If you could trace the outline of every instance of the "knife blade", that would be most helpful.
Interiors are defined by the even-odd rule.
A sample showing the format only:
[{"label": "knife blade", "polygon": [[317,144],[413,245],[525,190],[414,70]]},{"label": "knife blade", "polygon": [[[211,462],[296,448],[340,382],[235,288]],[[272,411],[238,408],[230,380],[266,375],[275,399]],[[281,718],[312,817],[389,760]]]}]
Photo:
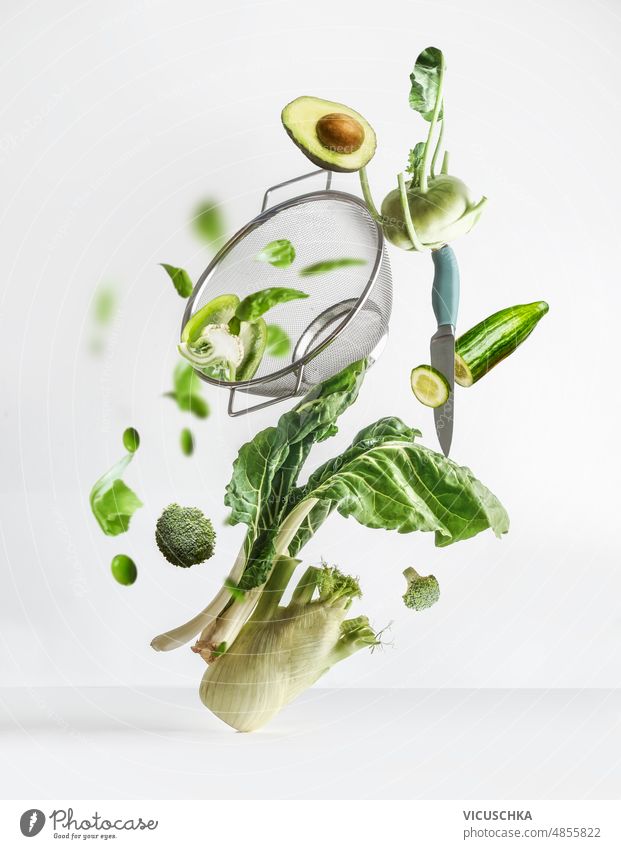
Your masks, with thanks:
[{"label": "knife blade", "polygon": [[447,401],[441,406],[434,409],[434,419],[436,431],[441,448],[445,456],[449,455],[452,440],[454,416],[454,373],[455,335],[452,325],[441,325],[431,339],[430,348],[432,366],[443,374],[449,383],[450,391]]},{"label": "knife blade", "polygon": [[440,446],[445,456],[449,455],[452,439],[454,423],[454,384],[455,332],[459,303],[460,286],[459,271],[455,254],[447,244],[440,248],[432,251],[432,258],[435,266],[432,294],[432,304],[438,327],[430,342],[431,365],[445,376],[450,388],[447,402],[434,410],[434,422]]}]

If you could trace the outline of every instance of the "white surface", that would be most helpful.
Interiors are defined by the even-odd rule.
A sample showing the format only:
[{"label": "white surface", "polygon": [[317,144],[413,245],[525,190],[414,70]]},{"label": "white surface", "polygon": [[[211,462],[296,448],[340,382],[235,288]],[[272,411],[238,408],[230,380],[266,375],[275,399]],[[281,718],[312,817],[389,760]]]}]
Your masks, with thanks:
[{"label": "white surface", "polygon": [[[512,533],[501,543],[489,536],[437,551],[430,538],[389,535],[332,519],[306,550],[309,561],[323,555],[361,576],[365,597],[357,608],[380,626],[392,620],[395,649],[374,657],[358,656],[330,673],[327,686],[396,687],[611,687],[619,685],[621,637],[618,513],[618,335],[605,321],[618,315],[619,101],[615,83],[621,72],[619,5],[615,2],[495,2],[314,0],[312,7],[291,2],[109,2],[5,2],[0,51],[8,73],[0,74],[3,266],[0,317],[1,537],[4,583],[0,598],[4,684],[196,685],[196,658],[189,652],[155,656],[147,646],[152,635],[193,615],[219,585],[239,544],[240,530],[221,527],[215,562],[183,574],[162,562],[153,544],[154,519],[170,500],[199,504],[219,522],[225,516],[222,494],[239,444],[276,417],[275,410],[233,422],[224,415],[224,398],[212,391],[213,416],[205,423],[192,423],[199,445],[193,462],[180,456],[177,433],[189,420],[160,394],[169,389],[182,304],[157,262],[184,264],[196,278],[209,259],[188,225],[197,199],[222,198],[232,230],[256,213],[264,188],[309,168],[279,126],[281,105],[301,93],[314,93],[357,106],[375,125],[381,143],[369,175],[378,200],[391,186],[424,127],[407,105],[408,75],[417,52],[429,43],[440,44],[448,57],[447,136],[455,171],[491,199],[476,231],[455,244],[463,273],[462,329],[502,306],[546,297],[552,310],[520,352],[472,390],[459,392],[454,453],[502,498],[512,518]],[[408,370],[429,357],[431,260],[392,251],[396,308],[389,346],[335,440],[316,449],[314,463],[339,450],[361,425],[394,413],[421,428],[433,446],[432,414],[417,404],[408,389]],[[87,494],[94,480],[121,455],[120,433],[131,422],[144,440],[127,478],[145,502],[126,537],[104,539],[88,510]],[[117,285],[122,305],[103,360],[88,356],[92,294],[103,280]],[[401,606],[402,570],[410,564],[439,576],[442,604],[418,618]],[[136,557],[140,580],[128,590],[110,579],[109,559],[120,550]],[[357,191],[356,178],[338,177],[335,185]]]},{"label": "white surface", "polygon": [[195,691],[176,689],[123,690],[119,688],[37,689],[26,691],[16,689],[0,691],[0,744],[5,761],[12,765],[0,778],[0,798],[116,799],[131,798],[198,799],[382,799],[618,799],[621,792],[621,695],[618,691],[454,690],[313,690],[285,710],[267,728],[254,734],[237,734],[203,709]]}]

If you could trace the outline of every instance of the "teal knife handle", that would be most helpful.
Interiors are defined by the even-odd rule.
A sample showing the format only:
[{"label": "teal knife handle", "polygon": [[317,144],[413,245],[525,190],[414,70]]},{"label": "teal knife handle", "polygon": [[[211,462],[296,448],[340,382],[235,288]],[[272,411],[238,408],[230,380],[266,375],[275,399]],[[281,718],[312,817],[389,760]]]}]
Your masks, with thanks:
[{"label": "teal knife handle", "polygon": [[432,257],[435,268],[432,293],[432,304],[438,326],[443,325],[449,325],[456,326],[459,305],[460,287],[460,276],[456,257],[453,251],[447,244],[441,248],[432,251]]}]

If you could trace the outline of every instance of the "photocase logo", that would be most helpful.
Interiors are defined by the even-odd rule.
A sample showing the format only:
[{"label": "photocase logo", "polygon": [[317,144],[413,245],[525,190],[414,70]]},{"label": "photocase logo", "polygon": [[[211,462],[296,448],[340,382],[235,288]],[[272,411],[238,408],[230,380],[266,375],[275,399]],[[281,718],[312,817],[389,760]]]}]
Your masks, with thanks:
[{"label": "photocase logo", "polygon": [[40,809],[29,809],[23,813],[20,819],[20,829],[23,835],[27,837],[31,837],[40,833],[45,823],[45,815]]}]

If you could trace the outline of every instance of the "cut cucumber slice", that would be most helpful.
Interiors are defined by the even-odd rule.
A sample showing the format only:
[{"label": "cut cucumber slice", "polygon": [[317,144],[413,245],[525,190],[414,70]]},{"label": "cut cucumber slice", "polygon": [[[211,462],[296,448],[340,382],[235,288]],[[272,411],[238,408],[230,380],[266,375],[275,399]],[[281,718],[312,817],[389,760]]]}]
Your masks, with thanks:
[{"label": "cut cucumber slice", "polygon": [[195,341],[200,335],[205,326],[212,324],[227,324],[234,315],[240,300],[236,295],[224,294],[213,299],[193,315],[186,324],[182,332],[181,341],[186,343]]},{"label": "cut cucumber slice", "polygon": [[458,384],[464,387],[469,387],[473,385],[474,379],[472,372],[461,355],[456,352],[455,355],[455,379]]},{"label": "cut cucumber slice", "polygon": [[444,404],[448,399],[450,392],[450,387],[448,381],[441,372],[429,365],[421,365],[412,369],[411,376],[411,385],[413,393],[420,402],[426,406],[436,408]]}]

